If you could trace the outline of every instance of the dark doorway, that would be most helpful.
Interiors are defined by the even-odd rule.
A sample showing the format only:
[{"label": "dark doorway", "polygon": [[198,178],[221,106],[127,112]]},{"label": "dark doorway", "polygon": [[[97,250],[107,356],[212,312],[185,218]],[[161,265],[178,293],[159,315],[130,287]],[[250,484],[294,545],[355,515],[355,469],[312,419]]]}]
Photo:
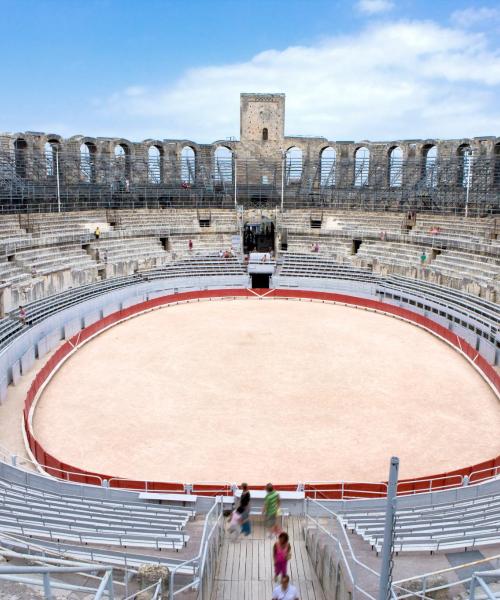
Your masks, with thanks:
[{"label": "dark doorway", "polygon": [[269,220],[263,220],[262,223],[255,224],[249,223],[245,224],[244,229],[244,253],[247,254],[251,252],[269,252],[274,251],[275,224]]},{"label": "dark doorway", "polygon": [[251,275],[252,279],[252,288],[269,289],[269,281],[270,275],[268,274],[253,274]]},{"label": "dark doorway", "polygon": [[362,242],[362,240],[357,239],[353,239],[352,246],[352,252],[353,254],[357,254]]}]

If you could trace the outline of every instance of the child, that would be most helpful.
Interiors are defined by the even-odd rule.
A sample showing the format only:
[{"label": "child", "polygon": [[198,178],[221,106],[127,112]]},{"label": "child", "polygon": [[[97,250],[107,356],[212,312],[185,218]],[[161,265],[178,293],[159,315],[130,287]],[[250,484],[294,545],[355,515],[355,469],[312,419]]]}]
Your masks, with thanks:
[{"label": "child", "polygon": [[229,526],[228,530],[230,537],[232,541],[236,541],[239,535],[242,520],[241,516],[241,512],[239,512],[239,506],[238,509],[234,510],[231,514],[229,521]]},{"label": "child", "polygon": [[287,575],[287,564],[291,557],[291,546],[289,542],[289,536],[285,531],[279,534],[278,538],[273,547],[273,554],[275,574],[275,581],[278,581],[280,575],[283,577]]}]

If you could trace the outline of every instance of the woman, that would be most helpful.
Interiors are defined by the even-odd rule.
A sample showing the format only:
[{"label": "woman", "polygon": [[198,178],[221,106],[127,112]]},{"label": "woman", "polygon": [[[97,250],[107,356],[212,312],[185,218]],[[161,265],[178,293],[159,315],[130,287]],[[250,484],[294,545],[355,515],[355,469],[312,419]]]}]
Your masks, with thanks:
[{"label": "woman", "polygon": [[246,536],[250,535],[251,531],[250,514],[250,504],[251,496],[248,487],[247,483],[242,483],[241,486],[242,492],[238,508],[240,512],[241,516],[241,533]]},{"label": "woman", "polygon": [[289,542],[289,535],[285,532],[281,532],[278,537],[278,538],[273,547],[273,554],[275,574],[275,581],[278,581],[280,575],[284,578],[287,574],[287,564],[291,557],[291,546]]}]

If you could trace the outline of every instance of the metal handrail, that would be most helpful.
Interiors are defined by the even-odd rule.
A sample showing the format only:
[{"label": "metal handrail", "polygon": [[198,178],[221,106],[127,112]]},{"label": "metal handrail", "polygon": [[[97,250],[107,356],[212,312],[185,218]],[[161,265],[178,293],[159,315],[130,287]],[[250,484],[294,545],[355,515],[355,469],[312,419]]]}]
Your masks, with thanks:
[{"label": "metal handrail", "polygon": [[137,598],[138,594],[154,589],[155,590],[151,600],[155,600],[159,599],[162,589],[162,581],[160,578],[158,581],[144,588],[139,591],[125,597],[123,600],[133,600]]},{"label": "metal handrail", "polygon": [[305,508],[305,516],[310,521],[336,543],[339,549],[341,557],[344,563],[352,585],[354,590],[358,591],[371,600],[375,600],[374,596],[364,589],[358,584],[356,574],[352,570],[345,552],[342,541],[338,538],[309,513],[309,509],[311,505],[320,510],[326,512],[330,519],[334,519],[337,523],[344,539],[344,544],[346,545],[352,560],[354,564],[360,567],[370,574],[377,578],[377,585],[380,577],[379,573],[358,559],[355,554],[349,539],[342,524],[341,520],[338,514],[328,509],[316,500],[307,498]]},{"label": "metal handrail", "polygon": [[[11,455],[11,465],[20,469],[19,460],[23,463],[26,463],[33,467],[33,471],[38,471],[36,472],[51,479],[59,480],[63,479],[70,481],[69,476],[76,476],[88,479],[94,479],[99,482],[96,484],[85,484],[88,485],[96,485],[103,486],[103,478],[98,475],[86,474],[81,472],[64,470],[57,467],[49,466],[42,466],[37,462],[25,457],[13,454],[15,455]],[[56,477],[47,472],[47,470],[57,471],[59,473],[65,475],[65,477]],[[76,483],[73,480],[72,483]]]},{"label": "metal handrail", "polygon": [[479,585],[483,590],[489,599],[490,600],[497,600],[498,596],[490,587],[484,579],[493,578],[497,579],[500,575],[500,569],[493,571],[482,571],[478,573],[474,573],[471,578],[470,595],[470,600],[475,600],[475,593],[476,585]]},{"label": "metal handrail", "polygon": [[[456,566],[438,570],[407,578],[394,581],[391,587],[391,594],[394,599],[403,600],[412,597],[417,596],[425,600],[428,598],[427,593],[456,586],[471,581],[476,573],[469,577],[457,580],[441,585],[428,588],[427,583],[429,579],[441,575],[448,573],[456,574],[461,568],[468,568],[486,563],[491,564],[494,560],[499,567],[500,565],[500,553],[483,559],[466,563]],[[412,581],[417,581],[422,580],[422,591],[408,590],[402,585]],[[398,589],[406,593],[398,595]],[[489,572],[481,571],[481,576]]]},{"label": "metal handrail", "polygon": [[[454,484],[441,485],[433,488],[429,485],[428,489],[422,489],[423,484],[429,484],[433,481],[443,479],[443,476],[433,476],[423,479],[417,479],[399,482],[399,486],[413,483],[418,484],[419,489],[400,491],[398,495],[405,496],[459,488],[466,485],[476,485],[487,481],[494,480],[500,476],[500,465],[471,472],[467,481],[463,475],[458,474],[446,476],[457,478],[458,482]],[[350,485],[357,486],[386,486],[386,482],[316,481],[312,482],[306,481],[297,485],[297,489],[303,490],[306,486],[325,485],[331,486],[330,488],[318,489],[311,487],[305,493],[314,493],[316,498],[322,493],[341,492],[340,499],[348,500],[355,497],[345,493],[345,488]],[[25,457],[10,453],[7,448],[0,446],[0,462],[9,463],[13,466],[27,472],[35,472],[40,475],[52,479],[59,480],[63,478],[50,475],[36,462]],[[97,475],[84,474],[80,472],[68,471],[54,467],[46,468],[66,475],[65,479],[69,481],[71,476],[75,476],[96,479],[99,483],[72,482],[80,485],[98,486],[103,487],[114,481],[129,481],[129,479],[116,477],[106,480]],[[179,493],[188,493],[188,489],[192,486],[209,484],[220,485],[233,490],[238,489],[237,483],[222,482],[196,482],[184,485],[184,491]],[[378,491],[362,490],[368,497],[379,498],[386,498],[386,492]],[[161,484],[170,482],[146,482],[144,487],[124,487],[119,489],[128,490],[148,490],[147,483]],[[474,478],[479,473],[494,473],[485,477]],[[22,469],[23,463],[30,465],[33,469]],[[214,488],[214,493],[220,492],[220,488]],[[202,490],[206,493],[213,490]]]},{"label": "metal handrail", "polygon": [[[222,503],[221,497],[215,497],[214,505],[211,507],[206,516],[202,533],[199,550],[198,554],[194,557],[175,567],[170,573],[169,592],[169,600],[171,600],[180,593],[201,583],[207,552],[209,541],[212,537],[215,530],[219,526],[223,516]],[[184,568],[189,565],[195,566],[193,570],[196,574],[193,580],[178,590],[174,592],[175,579],[176,575],[179,570]],[[209,522],[215,513],[218,513],[209,532],[208,530]]]},{"label": "metal handrail", "polygon": [[12,579],[21,583],[27,583],[37,585],[43,585],[45,597],[50,599],[52,596],[51,592],[52,586],[50,574],[66,574],[93,573],[97,570],[104,570],[105,572],[101,580],[99,587],[95,590],[81,586],[75,586],[67,584],[55,584],[55,587],[61,587],[65,589],[69,589],[91,591],[95,591],[94,600],[100,600],[103,596],[104,592],[107,590],[109,600],[113,598],[113,567],[99,565],[98,567],[94,566],[62,567],[18,566],[0,566],[0,578],[9,579],[9,576],[14,576],[30,574],[42,574],[42,583],[36,580],[30,578],[14,577]]}]

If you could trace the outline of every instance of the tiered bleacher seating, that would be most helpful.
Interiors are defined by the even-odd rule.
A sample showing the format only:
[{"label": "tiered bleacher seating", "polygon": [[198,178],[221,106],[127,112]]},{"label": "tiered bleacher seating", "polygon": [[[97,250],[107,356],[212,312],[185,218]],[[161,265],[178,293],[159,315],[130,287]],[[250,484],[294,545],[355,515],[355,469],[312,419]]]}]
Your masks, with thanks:
[{"label": "tiered bleacher seating", "polygon": [[376,278],[369,269],[357,268],[344,264],[338,262],[329,257],[322,257],[315,254],[302,254],[290,252],[285,252],[282,265],[278,272],[278,276],[282,277],[338,279],[348,279],[362,281],[375,281]]},{"label": "tiered bleacher seating", "polygon": [[120,210],[114,212],[114,216],[116,228],[124,230],[141,232],[142,231],[179,229],[181,231],[197,231],[199,227],[196,211],[183,209],[143,209],[139,210]]},{"label": "tiered bleacher seating", "polygon": [[[72,289],[31,302],[25,305],[27,310],[27,320],[29,325],[35,324],[60,311],[68,307],[116,289],[122,288],[140,281],[139,276],[128,276],[130,277],[114,278],[97,282]],[[17,335],[21,332],[23,328],[17,318],[18,310],[16,309],[10,317],[6,317],[0,320],[0,349],[4,347]]]},{"label": "tiered bleacher seating", "polygon": [[379,237],[381,232],[390,233],[400,233],[406,231],[405,223],[406,221],[404,213],[380,213],[342,212],[344,213],[324,214],[322,229],[327,230],[339,230],[345,232],[351,232],[353,236],[362,238],[367,235],[374,237]]},{"label": "tiered bleacher seating", "polygon": [[[217,255],[221,252],[231,249],[231,234],[217,233],[219,234],[189,235],[175,235],[169,238],[169,248],[174,257],[181,257],[211,255]],[[189,240],[192,240],[192,250],[189,250]]]},{"label": "tiered bleacher seating", "polygon": [[0,251],[4,251],[8,248],[17,246],[18,245],[25,245],[29,243],[32,237],[30,233],[29,235],[25,230],[20,227],[18,215],[2,215],[0,218]]},{"label": "tiered bleacher seating", "polygon": [[417,215],[416,225],[412,229],[412,233],[417,234],[429,234],[440,238],[460,240],[485,241],[490,241],[495,229],[495,220],[491,218],[482,219],[447,216]]},{"label": "tiered bleacher seating", "polygon": [[[167,229],[170,233],[201,233],[206,229],[208,233],[221,232],[238,232],[235,210],[212,209],[200,212],[194,209],[142,209],[140,210],[121,210],[114,213],[117,228],[135,231],[145,230],[150,231],[156,229],[163,230]],[[204,224],[200,226],[200,220]]]},{"label": "tiered bleacher seating", "polygon": [[[354,264],[362,266],[372,266],[375,271],[383,273],[397,273],[446,285],[495,300],[497,292],[500,288],[500,260],[491,256],[467,253],[451,250],[442,250],[434,251],[428,248],[410,244],[364,240],[360,246],[356,256],[352,259]],[[425,252],[426,257],[425,261],[421,262],[421,255]]]},{"label": "tiered bleacher seating", "polygon": [[[237,258],[221,258],[218,254],[214,256],[195,256],[168,263],[159,268],[128,276],[111,278],[67,290],[61,293],[36,300],[25,305],[29,324],[35,324],[68,307],[120,288],[141,282],[145,279],[159,279],[179,277],[230,276],[239,276],[241,284],[245,280],[246,276],[245,270]],[[10,317],[0,319],[0,349],[6,346],[23,328],[17,318],[17,306]]]},{"label": "tiered bleacher seating", "polygon": [[142,237],[102,238],[91,243],[90,242],[89,247],[92,253],[94,259],[106,268],[106,277],[127,275],[142,270],[151,269],[163,265],[169,258],[159,239],[154,237]]},{"label": "tiered bleacher seating", "polygon": [[399,233],[406,231],[406,221],[404,213],[379,213],[375,212],[339,211],[325,209],[320,211],[288,210],[281,215],[282,226],[294,233],[307,233],[312,231],[312,223],[316,228],[319,221],[322,225],[315,230],[321,235],[327,233],[350,234],[354,237],[363,237],[363,235],[369,235],[373,237],[379,237],[381,231]]},{"label": "tiered bleacher seating", "polygon": [[111,228],[107,220],[106,211],[102,210],[95,211],[86,211],[62,213],[32,213],[21,216],[21,225],[35,237],[46,238],[53,238],[58,241],[63,241],[67,239],[73,240],[77,235],[93,233],[98,226],[103,234]]},{"label": "tiered bleacher seating", "polygon": [[500,348],[500,338],[497,342],[497,333],[499,329],[500,319],[497,305],[491,302],[470,294],[419,280],[414,280],[392,274],[390,277],[380,279],[377,283],[377,293],[381,298],[406,303],[411,299],[409,308],[417,303],[427,311],[445,318],[450,322],[457,323],[467,329],[472,329],[479,335]]},{"label": "tiered bleacher seating", "polygon": [[[315,253],[321,255],[333,256],[340,262],[349,260],[352,254],[352,242],[330,236],[306,234],[289,233],[287,239],[288,243],[287,248],[288,252],[301,253]],[[315,247],[319,248],[317,252],[312,249]]]},{"label": "tiered bleacher seating", "polygon": [[[379,268],[375,270],[382,270],[379,266],[411,268],[421,265],[420,257],[423,249],[412,245],[389,242],[363,241],[360,246],[353,262],[362,266],[372,265]],[[427,256],[426,262],[431,257]]]},{"label": "tiered bleacher seating", "polygon": [[193,510],[177,506],[149,505],[137,502],[119,502],[111,500],[85,498],[59,494],[8,482],[0,479],[0,532],[11,533],[30,538],[38,538],[72,543],[127,547],[138,547],[158,550],[165,549],[182,549],[187,543],[190,537],[183,530],[190,518],[194,516]]},{"label": "tiered bleacher seating", "polygon": [[95,261],[82,249],[81,245],[67,244],[61,244],[33,249],[17,251],[14,255],[13,262],[28,273],[33,268],[37,275],[44,275],[62,270],[78,271],[83,272],[86,276],[82,283],[87,283],[96,279],[97,273],[97,267]]},{"label": "tiered bleacher seating", "polygon": [[0,263],[0,287],[5,286],[11,286],[25,284],[31,281],[32,277],[31,274],[21,267],[11,261],[1,260]]},{"label": "tiered bleacher seating", "polygon": [[432,263],[432,268],[450,277],[461,280],[464,278],[468,278],[484,286],[488,286],[492,285],[500,289],[500,260],[486,256],[449,250],[443,252],[436,256]]},{"label": "tiered bleacher seating", "polygon": [[[468,500],[462,500],[429,506],[397,509],[396,518],[394,548],[396,552],[422,551],[433,552],[458,549],[469,550],[480,546],[500,543],[500,498],[496,495],[488,495]],[[344,526],[358,534],[378,552],[382,549],[385,514],[385,510],[361,510],[345,511],[340,515]]]},{"label": "tiered bleacher seating", "polygon": [[[123,276],[163,266],[172,260],[216,255],[231,248],[233,237],[239,230],[236,210],[227,209],[157,209],[117,210],[64,213],[5,215],[0,224],[0,286],[8,291],[3,296],[4,312],[49,295],[106,278]],[[289,253],[332,258],[337,262],[370,269],[381,274],[396,274],[454,288],[494,301],[500,299],[500,244],[493,238],[496,233],[494,218],[479,219],[418,214],[415,226],[405,213],[290,210],[278,215],[278,224],[286,228]],[[96,225],[102,231],[98,241],[93,237]],[[424,248],[427,256],[424,266],[419,259]],[[64,277],[55,275],[65,270]]]},{"label": "tiered bleacher seating", "polygon": [[174,261],[145,275],[149,279],[180,277],[221,276],[230,275],[245,275],[245,271],[242,265],[238,259],[234,257],[225,258],[217,256],[194,256]]}]

